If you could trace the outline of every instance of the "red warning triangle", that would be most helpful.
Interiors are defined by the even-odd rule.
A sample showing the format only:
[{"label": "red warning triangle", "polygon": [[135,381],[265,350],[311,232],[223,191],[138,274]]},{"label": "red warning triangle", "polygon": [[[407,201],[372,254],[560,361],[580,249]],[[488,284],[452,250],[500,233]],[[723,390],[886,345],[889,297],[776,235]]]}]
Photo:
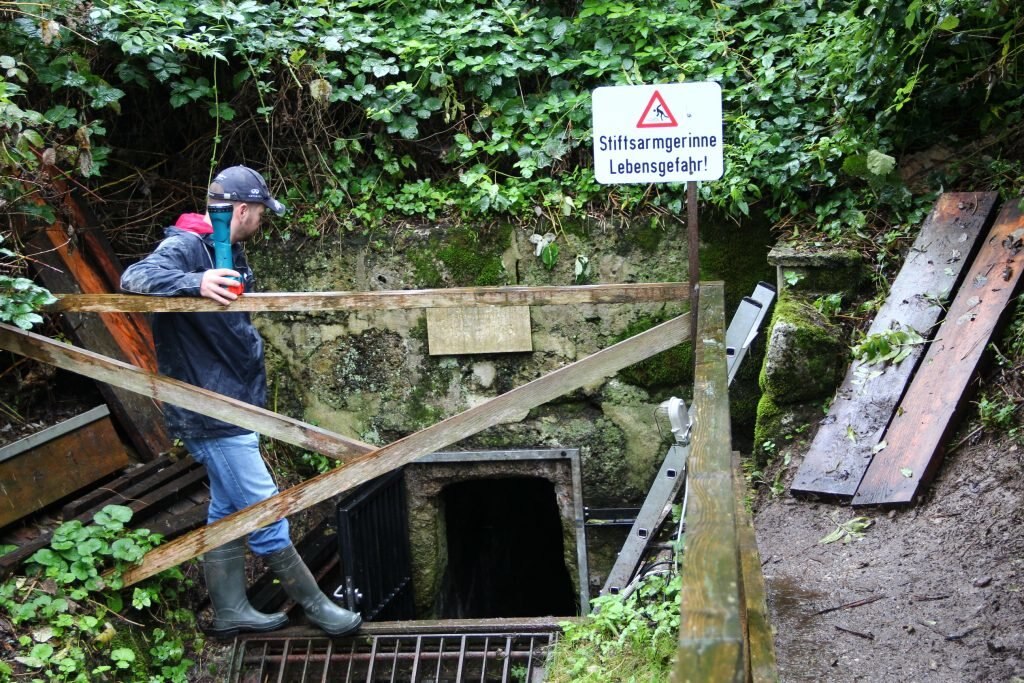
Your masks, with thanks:
[{"label": "red warning triangle", "polygon": [[675,127],[679,125],[659,92],[655,90],[636,126],[638,128],[652,128]]}]

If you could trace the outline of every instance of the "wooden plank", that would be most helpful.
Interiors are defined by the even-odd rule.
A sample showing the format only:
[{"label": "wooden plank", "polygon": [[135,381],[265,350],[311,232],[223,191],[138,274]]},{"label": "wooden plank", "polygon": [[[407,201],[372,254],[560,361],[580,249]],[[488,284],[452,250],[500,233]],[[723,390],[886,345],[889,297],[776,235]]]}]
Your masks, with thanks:
[{"label": "wooden plank", "polygon": [[45,440],[36,440],[11,455],[0,464],[0,527],[44,507],[128,465],[131,461],[107,413],[72,429],[52,433],[57,435]]},{"label": "wooden plank", "polygon": [[902,504],[910,503],[927,486],[942,460],[943,447],[978,369],[983,353],[1015,295],[1024,269],[1024,218],[1017,200],[1005,203],[970,269],[968,278],[959,290],[921,365],[884,436],[884,448],[877,453],[868,468],[853,499],[854,506]]},{"label": "wooden plank", "polygon": [[693,407],[695,411],[693,436],[687,476],[686,528],[682,566],[681,619],[675,667],[672,677],[673,683],[715,681],[720,683],[745,680],[743,625],[741,621],[742,601],[731,453],[728,378],[725,339],[724,293],[721,283],[702,283],[700,290]]},{"label": "wooden plank", "polygon": [[41,430],[0,448],[0,463],[62,436],[76,431],[110,414],[108,407],[104,405],[100,405],[61,422]]},{"label": "wooden plank", "polygon": [[738,537],[743,605],[744,640],[746,644],[745,664],[747,672],[747,680],[753,683],[776,683],[779,679],[777,661],[774,644],[774,638],[768,618],[767,596],[752,515],[746,508],[747,489],[743,473],[740,454],[734,451],[732,466]]},{"label": "wooden plank", "polygon": [[426,310],[429,355],[449,355],[491,353],[528,352],[533,350],[529,306],[501,307],[488,306],[471,308],[430,308]]},{"label": "wooden plank", "polygon": [[[889,422],[913,372],[924,353],[924,346],[918,346],[898,365],[887,364],[878,375],[877,369],[858,360],[852,363],[824,421],[816,432],[790,487],[792,493],[847,499],[852,498],[873,455],[872,451]],[[996,193],[947,193],[940,196],[921,229],[867,334],[878,334],[895,328],[916,330],[925,340],[931,338],[943,310],[942,305],[958,285],[980,242],[979,237],[991,222],[997,198]]]},{"label": "wooden plank", "polygon": [[[512,419],[561,395],[597,381],[633,364],[675,346],[688,338],[689,315],[683,315],[598,352],[373,452],[357,457],[344,466],[320,475],[149,552],[140,565],[125,573],[126,586],[133,584],[270,523],[311,506],[492,426]],[[724,345],[721,350],[724,373]]]},{"label": "wooden plank", "polygon": [[[103,487],[103,496],[87,495],[82,503],[74,506],[79,512],[73,515],[63,515],[63,521],[77,520],[87,524],[91,523],[95,514],[109,504],[126,505],[149,494],[169,480],[173,480],[198,468],[201,473],[205,473],[204,469],[189,456],[172,463],[165,460],[164,467],[139,481],[128,482],[128,485],[117,485],[118,479]],[[49,544],[52,533],[44,532],[39,537],[0,557],[0,574],[5,573],[39,549]],[[149,515],[138,515],[145,507],[132,508],[135,513],[135,528],[142,528],[146,525],[141,522]]]},{"label": "wooden plank", "polygon": [[[59,223],[45,230],[32,232],[22,228],[22,235],[33,254],[36,274],[43,285],[57,296],[64,292],[86,291],[93,295],[110,291],[101,273],[94,269],[88,254],[84,253],[80,243],[71,241]],[[112,357],[128,361],[155,372],[156,362],[148,326],[141,317],[115,313],[103,313],[98,316],[67,313],[60,317],[68,337],[81,346]],[[99,389],[126,437],[142,460],[151,460],[170,447],[170,442],[160,409],[146,398],[114,386],[100,385]]]},{"label": "wooden plank", "polygon": [[[301,312],[438,308],[454,307],[643,303],[670,301],[685,301],[689,299],[688,285],[681,283],[627,283],[574,286],[553,286],[527,287],[523,286],[382,291],[368,292],[324,292],[248,293],[231,304],[230,310],[256,312]],[[64,294],[58,295],[58,301],[45,310],[55,312],[170,312],[225,311],[226,307],[202,297],[157,297],[126,294]]]},{"label": "wooden plank", "polygon": [[207,505],[199,505],[193,504],[182,512],[174,514],[162,514],[143,525],[153,533],[158,533],[166,538],[176,536],[204,525],[207,518]]},{"label": "wooden plank", "polygon": [[0,348],[10,351],[162,401],[185,407],[263,434],[281,441],[333,457],[340,458],[370,451],[374,448],[358,441],[232,398],[172,379],[147,372],[132,365],[4,324],[0,324]]},{"label": "wooden plank", "polygon": [[144,479],[163,468],[167,467],[170,461],[169,456],[165,455],[157,459],[128,469],[119,477],[84,496],[68,502],[61,510],[61,518],[70,519],[110,498],[115,492]]}]

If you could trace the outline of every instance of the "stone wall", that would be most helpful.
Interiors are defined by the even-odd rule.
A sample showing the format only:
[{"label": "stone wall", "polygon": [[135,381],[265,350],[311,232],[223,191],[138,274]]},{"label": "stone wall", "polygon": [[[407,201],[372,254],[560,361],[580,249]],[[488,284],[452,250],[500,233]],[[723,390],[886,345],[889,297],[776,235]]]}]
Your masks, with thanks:
[{"label": "stone wall", "polygon": [[[269,313],[255,318],[267,346],[271,409],[369,443],[387,444],[524,384],[687,310],[685,301],[652,304],[551,306],[530,308],[533,352],[432,357],[428,352],[426,317],[423,310],[354,311],[327,313]],[[370,291],[462,286],[573,284],[576,255],[585,256],[589,264],[588,283],[688,281],[685,222],[668,219],[612,223],[591,222],[554,226],[543,221],[528,229],[500,224],[472,231],[459,227],[410,228],[379,238],[336,237],[298,243],[257,242],[248,248],[261,291]],[[654,420],[658,403],[673,395],[691,400],[692,356],[688,343],[487,430],[445,450],[484,450],[564,447],[581,449],[585,504],[592,507],[639,506],[667,450],[669,431]],[[772,272],[766,262],[767,234],[763,227],[741,227],[702,219],[702,279],[725,280],[729,310]],[[754,356],[734,387],[747,407],[734,422],[742,430],[752,430],[759,357]],[[561,253],[551,270],[537,257],[531,235],[553,233]],[[592,572],[599,582],[614,560],[615,546],[605,556],[591,559]]]}]

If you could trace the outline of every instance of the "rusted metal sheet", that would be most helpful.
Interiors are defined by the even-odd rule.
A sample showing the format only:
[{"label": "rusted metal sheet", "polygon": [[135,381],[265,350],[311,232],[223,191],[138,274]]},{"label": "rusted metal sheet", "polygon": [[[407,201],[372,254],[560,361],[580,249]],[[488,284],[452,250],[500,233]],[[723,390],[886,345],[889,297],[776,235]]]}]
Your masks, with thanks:
[{"label": "rusted metal sheet", "polygon": [[4,493],[0,500],[0,527],[20,518],[93,483],[129,464],[130,459],[111,422],[107,406],[100,406],[81,415],[32,435],[0,449],[0,489]]},{"label": "rusted metal sheet", "polygon": [[[874,448],[888,424],[924,349],[921,345],[901,362],[880,369],[857,360],[852,363],[825,419],[816,433],[791,486],[792,493],[847,499],[852,498],[872,457]],[[949,193],[941,195],[922,228],[868,333],[877,334],[893,329],[913,329],[925,339],[930,338],[942,313],[942,306],[959,283],[977,247],[979,237],[991,221],[997,197],[996,193]]]},{"label": "rusted metal sheet", "polygon": [[911,503],[930,481],[942,459],[944,444],[960,407],[966,401],[983,353],[1018,290],[1024,265],[1024,219],[1018,201],[1014,200],[1004,205],[947,313],[884,437],[884,446],[872,460],[853,499],[854,506]]}]

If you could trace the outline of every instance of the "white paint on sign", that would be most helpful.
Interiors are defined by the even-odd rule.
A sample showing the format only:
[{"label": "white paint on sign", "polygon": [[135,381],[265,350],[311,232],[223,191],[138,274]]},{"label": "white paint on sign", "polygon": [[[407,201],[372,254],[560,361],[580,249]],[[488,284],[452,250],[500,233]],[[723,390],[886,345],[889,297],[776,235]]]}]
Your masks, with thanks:
[{"label": "white paint on sign", "polygon": [[595,89],[592,94],[593,139],[596,180],[604,184],[683,182],[719,179],[724,173],[722,126],[721,87],[716,81],[605,87]]}]

